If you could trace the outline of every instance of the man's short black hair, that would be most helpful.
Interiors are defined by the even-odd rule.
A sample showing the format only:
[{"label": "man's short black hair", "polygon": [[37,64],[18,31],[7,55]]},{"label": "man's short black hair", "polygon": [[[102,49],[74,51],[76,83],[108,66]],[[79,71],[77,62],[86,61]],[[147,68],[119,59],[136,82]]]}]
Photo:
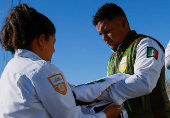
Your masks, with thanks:
[{"label": "man's short black hair", "polygon": [[93,24],[95,27],[98,23],[99,22],[104,19],[108,19],[110,21],[114,19],[116,17],[121,15],[122,16],[126,17],[125,13],[124,12],[120,7],[113,3],[107,3],[105,4],[99,9],[95,15],[94,17],[93,15]]}]

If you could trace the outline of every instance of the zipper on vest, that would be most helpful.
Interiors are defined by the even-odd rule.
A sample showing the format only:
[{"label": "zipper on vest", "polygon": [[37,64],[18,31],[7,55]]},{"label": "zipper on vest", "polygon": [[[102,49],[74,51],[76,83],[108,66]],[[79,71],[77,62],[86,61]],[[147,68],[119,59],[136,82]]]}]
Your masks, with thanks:
[{"label": "zipper on vest", "polygon": [[115,75],[116,73],[116,68],[117,56],[117,52],[114,53],[116,53],[115,57],[116,55],[114,63],[114,70],[113,71]]}]

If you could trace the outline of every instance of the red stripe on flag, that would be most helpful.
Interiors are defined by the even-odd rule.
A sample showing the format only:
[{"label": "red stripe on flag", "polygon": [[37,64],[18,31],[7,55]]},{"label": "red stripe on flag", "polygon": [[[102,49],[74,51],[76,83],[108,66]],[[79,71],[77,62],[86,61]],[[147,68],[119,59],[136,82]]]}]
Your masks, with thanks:
[{"label": "red stripe on flag", "polygon": [[157,51],[156,50],[154,56],[157,60],[158,55]]}]

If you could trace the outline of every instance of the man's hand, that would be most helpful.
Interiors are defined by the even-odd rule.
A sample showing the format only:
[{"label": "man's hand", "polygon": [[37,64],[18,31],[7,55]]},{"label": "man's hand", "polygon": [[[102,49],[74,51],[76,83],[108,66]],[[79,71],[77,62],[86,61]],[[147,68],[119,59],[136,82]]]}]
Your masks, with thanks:
[{"label": "man's hand", "polygon": [[116,118],[122,111],[122,109],[120,109],[120,105],[114,105],[109,107],[103,112],[105,113],[107,118]]}]

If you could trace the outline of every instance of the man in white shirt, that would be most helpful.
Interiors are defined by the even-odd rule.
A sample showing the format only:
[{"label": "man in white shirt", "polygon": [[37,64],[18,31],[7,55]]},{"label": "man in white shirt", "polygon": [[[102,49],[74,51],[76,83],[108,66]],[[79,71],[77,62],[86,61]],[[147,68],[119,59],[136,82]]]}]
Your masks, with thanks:
[{"label": "man in white shirt", "polygon": [[113,85],[108,89],[104,93],[102,97],[109,96],[111,101],[119,105],[125,102],[125,107],[128,112],[129,118],[166,118],[170,117],[170,109],[167,94],[165,88],[165,72],[164,65],[165,59],[163,46],[156,40],[148,36],[137,34],[136,31],[130,29],[128,21],[124,12],[120,7],[115,4],[111,3],[107,3],[98,10],[93,19],[93,23],[100,35],[102,36],[105,43],[109,45],[114,52],[114,53],[110,58],[108,65],[108,76],[118,73],[123,73],[130,74],[131,76],[122,81],[120,81]]}]

